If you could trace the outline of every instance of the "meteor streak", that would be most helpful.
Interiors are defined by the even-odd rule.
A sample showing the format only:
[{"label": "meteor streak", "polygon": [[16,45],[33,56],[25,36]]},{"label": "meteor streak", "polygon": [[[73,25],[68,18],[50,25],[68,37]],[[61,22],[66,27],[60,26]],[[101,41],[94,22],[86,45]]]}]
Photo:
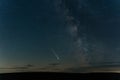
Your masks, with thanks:
[{"label": "meteor streak", "polygon": [[59,56],[57,54],[54,49],[51,49],[57,60],[60,60]]}]

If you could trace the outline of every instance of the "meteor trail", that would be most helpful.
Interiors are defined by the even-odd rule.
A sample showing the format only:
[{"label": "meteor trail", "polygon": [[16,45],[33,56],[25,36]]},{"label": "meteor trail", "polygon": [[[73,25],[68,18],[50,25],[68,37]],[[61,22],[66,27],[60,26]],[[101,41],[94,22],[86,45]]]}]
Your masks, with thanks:
[{"label": "meteor trail", "polygon": [[57,54],[54,49],[51,49],[57,60],[60,60],[59,56]]}]

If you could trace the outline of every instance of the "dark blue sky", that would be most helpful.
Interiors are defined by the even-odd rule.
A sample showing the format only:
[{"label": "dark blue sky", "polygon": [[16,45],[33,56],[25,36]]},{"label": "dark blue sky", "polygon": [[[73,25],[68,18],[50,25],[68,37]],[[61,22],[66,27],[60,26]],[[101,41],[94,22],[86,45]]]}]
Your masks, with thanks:
[{"label": "dark blue sky", "polygon": [[[118,62],[119,64],[119,54],[120,48],[119,44],[120,36],[119,38],[120,32],[119,33],[120,26],[119,28],[120,22],[120,8],[119,4],[120,2],[117,0],[61,0],[59,1],[55,0],[4,0],[0,1],[0,63],[0,67],[15,68],[13,67],[22,66],[29,64],[33,65],[42,70],[43,68],[47,70],[53,70],[58,66],[59,71],[65,71],[69,68],[90,66],[101,65],[104,63],[108,62]],[[54,54],[51,49],[53,49],[57,55],[61,59],[57,60],[55,55]],[[51,63],[53,68],[47,68],[51,66]]]},{"label": "dark blue sky", "polygon": [[[64,18],[61,14],[62,12],[60,13],[58,12],[56,7],[55,6],[55,2],[57,1],[51,0],[40,0],[42,1],[36,0],[31,0],[27,1],[23,0],[17,1],[18,0],[13,0],[11,1],[7,0],[5,1],[1,1],[0,16],[1,17],[0,24],[1,24],[0,29],[0,44],[1,52],[0,56],[1,56],[0,60],[1,64],[0,67],[4,67],[23,66],[29,64],[35,65],[38,67],[43,67],[52,63],[62,62],[63,64],[65,59],[63,58],[67,55],[68,55],[69,50],[71,41],[68,35],[67,33],[66,35],[66,27]],[[62,57],[59,62],[56,58],[52,51],[51,52],[51,48],[52,48],[56,51],[58,55]]]}]

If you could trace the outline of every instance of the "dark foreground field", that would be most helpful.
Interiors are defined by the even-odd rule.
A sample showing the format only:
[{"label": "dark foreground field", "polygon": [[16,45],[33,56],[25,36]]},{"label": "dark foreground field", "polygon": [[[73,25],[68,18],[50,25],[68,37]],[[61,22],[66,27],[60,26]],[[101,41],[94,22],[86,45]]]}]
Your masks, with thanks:
[{"label": "dark foreground field", "polygon": [[120,80],[120,74],[116,73],[83,73],[85,74],[79,73],[61,73],[47,72],[26,72],[22,73],[13,73],[1,74],[0,76],[0,80],[104,80],[102,79],[109,80]]}]

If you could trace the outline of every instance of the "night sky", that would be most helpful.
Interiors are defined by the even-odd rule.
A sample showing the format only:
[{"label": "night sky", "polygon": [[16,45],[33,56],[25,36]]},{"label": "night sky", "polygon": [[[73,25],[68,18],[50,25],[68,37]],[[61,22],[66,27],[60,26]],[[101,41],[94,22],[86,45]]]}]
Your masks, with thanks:
[{"label": "night sky", "polygon": [[120,0],[1,0],[0,3],[0,72],[4,72],[25,71],[51,71],[66,72],[73,71],[71,72],[81,71],[85,67],[93,67],[100,66],[104,67],[109,66],[120,66],[120,57],[119,59],[120,53],[120,25]]}]

